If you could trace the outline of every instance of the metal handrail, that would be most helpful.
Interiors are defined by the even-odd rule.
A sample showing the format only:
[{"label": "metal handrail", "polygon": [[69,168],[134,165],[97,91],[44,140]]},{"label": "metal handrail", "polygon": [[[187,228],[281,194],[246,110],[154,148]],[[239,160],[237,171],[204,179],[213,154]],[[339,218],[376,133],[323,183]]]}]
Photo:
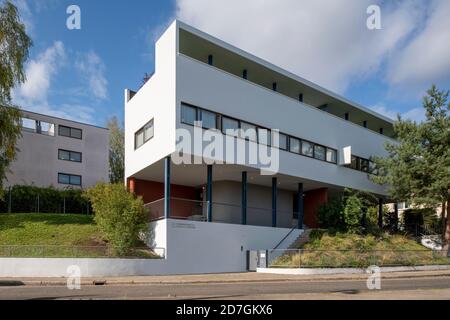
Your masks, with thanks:
[{"label": "metal handrail", "polygon": [[280,242],[271,250],[271,253],[276,250],[277,250],[279,246],[283,243],[285,239],[287,239],[292,232],[297,229],[297,226],[293,227],[292,228]]}]

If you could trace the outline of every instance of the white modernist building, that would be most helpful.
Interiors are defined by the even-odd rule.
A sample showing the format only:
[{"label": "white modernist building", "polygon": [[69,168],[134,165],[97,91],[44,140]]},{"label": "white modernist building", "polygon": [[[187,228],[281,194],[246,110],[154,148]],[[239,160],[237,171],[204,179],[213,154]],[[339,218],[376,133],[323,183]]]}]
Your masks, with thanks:
[{"label": "white modernist building", "polygon": [[[156,42],[155,73],[137,92],[125,90],[125,173],[128,189],[143,197],[151,211],[153,232],[152,244],[166,249],[167,272],[174,273],[192,272],[201,265],[201,272],[240,271],[245,269],[245,251],[255,249],[286,248],[307,227],[318,227],[317,209],[346,188],[365,190],[379,196],[381,204],[386,195],[384,188],[371,182],[369,175],[375,173],[370,157],[387,155],[384,147],[385,141],[393,141],[393,121],[385,117],[196,29],[176,20]],[[266,150],[271,159],[271,166],[262,161],[251,161],[250,156],[239,160],[240,144],[249,155],[254,150]],[[206,152],[212,140],[225,140],[224,146],[213,152]],[[186,133],[191,133],[190,148],[186,148]]]},{"label": "white modernist building", "polygon": [[50,116],[22,110],[22,136],[17,143],[18,152],[16,160],[11,164],[10,171],[7,175],[6,186],[21,185],[32,185],[40,187],[47,187],[52,186],[59,189],[68,188],[83,188],[90,187],[101,181],[109,182],[109,133],[108,129]]}]

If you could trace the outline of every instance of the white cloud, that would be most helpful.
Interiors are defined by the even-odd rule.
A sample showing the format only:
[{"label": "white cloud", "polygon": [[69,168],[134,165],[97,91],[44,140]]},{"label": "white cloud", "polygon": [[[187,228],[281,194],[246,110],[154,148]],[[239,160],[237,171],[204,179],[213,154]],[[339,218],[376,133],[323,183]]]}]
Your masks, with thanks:
[{"label": "white cloud", "polygon": [[[335,91],[342,92],[354,81],[368,76],[377,71],[382,63],[415,28],[415,22],[421,14],[420,6],[408,2],[382,4],[382,1],[366,0],[348,0],[340,1],[318,0],[304,0],[265,1],[255,0],[244,1],[236,0],[223,1],[195,0],[178,0],[178,17],[182,20],[289,70],[303,77]],[[367,6],[378,2],[382,9],[382,30],[368,30],[366,23],[368,16],[366,12]]]},{"label": "white cloud", "polygon": [[107,91],[108,82],[105,76],[105,66],[103,62],[99,56],[95,52],[91,51],[86,54],[84,54],[80,57],[76,63],[76,67],[81,73],[88,81],[90,90],[92,94],[96,97],[100,99],[106,99],[108,95],[108,89]]},{"label": "white cloud", "polygon": [[[302,0],[265,1],[255,0],[242,1],[238,0],[219,1],[201,0],[177,0],[177,16],[181,20],[280,66],[329,89],[342,93],[354,82],[361,82],[374,75],[381,76],[390,84],[413,83],[422,82],[427,84],[445,77],[450,80],[450,36],[450,20],[448,16],[450,9],[450,0],[383,1],[379,0]],[[382,30],[368,30],[366,26],[367,15],[366,10],[370,4],[378,4],[381,9]]]},{"label": "white cloud", "polygon": [[57,40],[52,46],[48,48],[35,59],[31,60],[27,65],[25,69],[26,77],[26,82],[24,83],[17,89],[16,96],[20,96],[22,100],[28,103],[38,102],[42,102],[46,100],[53,76],[55,75],[65,59],[66,54],[65,53],[64,44]]},{"label": "white cloud", "polygon": [[390,64],[390,68],[388,74],[388,80],[393,86],[408,87],[415,91],[422,91],[430,86],[431,83],[442,82],[449,84],[450,66],[450,1],[446,0],[434,1],[430,2],[429,15],[424,27],[404,48],[395,55]]},{"label": "white cloud", "polygon": [[399,112],[399,111],[386,108],[385,106],[380,104],[381,105],[377,105],[370,107],[373,110],[391,119],[396,120],[397,120],[397,115],[400,114],[403,120],[404,119],[408,119],[413,121],[420,122],[424,120],[425,118],[425,110],[422,108],[414,108],[409,110],[405,112]]},{"label": "white cloud", "polygon": [[48,98],[54,78],[57,77],[59,71],[67,59],[67,57],[64,45],[61,41],[56,41],[53,45],[46,49],[35,58],[29,61],[25,67],[26,77],[26,82],[13,90],[12,97],[15,104],[27,110],[59,117],[85,122],[92,122],[95,114],[95,109],[84,105],[77,104],[65,103],[58,105],[53,105],[49,103]]}]

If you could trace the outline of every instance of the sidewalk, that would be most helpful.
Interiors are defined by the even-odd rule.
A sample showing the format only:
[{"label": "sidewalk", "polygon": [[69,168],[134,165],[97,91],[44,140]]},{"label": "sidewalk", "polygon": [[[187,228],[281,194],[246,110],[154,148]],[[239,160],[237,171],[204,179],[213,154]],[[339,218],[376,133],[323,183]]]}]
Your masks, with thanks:
[{"label": "sidewalk", "polygon": [[[230,283],[254,282],[313,281],[340,280],[366,280],[368,275],[360,274],[317,275],[291,275],[269,274],[251,272],[246,273],[235,273],[215,274],[193,275],[148,276],[109,277],[81,278],[81,285],[140,285],[163,284]],[[11,286],[66,286],[66,278],[0,278],[0,287]],[[441,270],[439,271],[423,271],[383,273],[382,277],[388,279],[422,278],[437,277],[450,277],[450,270]]]}]

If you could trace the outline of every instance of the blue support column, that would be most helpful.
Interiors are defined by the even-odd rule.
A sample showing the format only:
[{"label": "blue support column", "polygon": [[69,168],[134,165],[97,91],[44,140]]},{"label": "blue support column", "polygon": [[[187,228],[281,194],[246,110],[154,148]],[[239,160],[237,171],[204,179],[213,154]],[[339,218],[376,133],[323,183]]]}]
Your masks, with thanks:
[{"label": "blue support column", "polygon": [[247,172],[245,171],[243,172],[242,173],[242,184],[241,209],[241,223],[244,225],[248,224],[247,223]]},{"label": "blue support column", "polygon": [[171,218],[170,217],[170,174],[171,160],[170,156],[169,156],[164,159],[164,215],[165,219]]},{"label": "blue support column", "polygon": [[303,219],[304,213],[303,194],[303,183],[299,183],[298,186],[297,200],[298,206],[297,204],[298,212],[298,229],[303,229]]},{"label": "blue support column", "polygon": [[208,165],[207,168],[207,188],[206,192],[207,202],[207,220],[208,222],[212,222],[212,181],[213,169],[212,165]]},{"label": "blue support column", "polygon": [[278,178],[274,177],[272,179],[272,227],[276,227],[277,223],[277,179]]}]

